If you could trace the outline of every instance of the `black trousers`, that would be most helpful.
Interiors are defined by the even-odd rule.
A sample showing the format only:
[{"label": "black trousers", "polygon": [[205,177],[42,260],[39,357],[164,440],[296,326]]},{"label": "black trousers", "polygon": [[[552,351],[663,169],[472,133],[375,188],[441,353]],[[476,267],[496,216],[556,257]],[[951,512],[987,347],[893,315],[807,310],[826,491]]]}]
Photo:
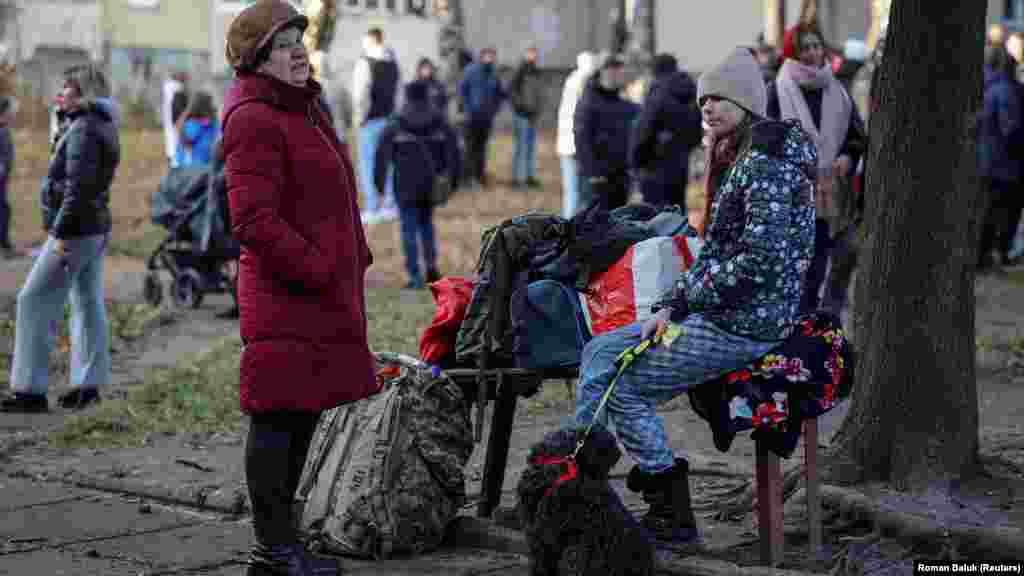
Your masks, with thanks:
[{"label": "black trousers", "polygon": [[982,268],[990,264],[990,256],[993,251],[998,251],[1005,261],[1007,255],[1012,244],[1013,238],[1021,212],[1021,203],[1019,198],[1021,191],[1017,189],[1017,184],[1005,181],[991,179],[986,181],[986,207],[978,253],[978,266]]},{"label": "black trousers", "polygon": [[858,264],[858,247],[856,243],[857,227],[854,223],[849,228],[834,239],[830,256],[831,266],[826,280],[824,301],[821,307],[838,315],[846,307],[850,283],[854,271]]},{"label": "black trousers", "polygon": [[296,522],[293,512],[293,501],[315,428],[319,417],[318,413],[281,411],[256,414],[251,415],[245,455],[245,466],[248,490],[252,507],[254,532],[258,543],[268,546],[293,544],[297,541]]},{"label": "black trousers", "polygon": [[481,123],[467,122],[465,128],[466,160],[466,173],[467,179],[483,183],[486,173],[486,164],[488,143],[492,132],[492,125],[488,123]]},{"label": "black trousers", "polygon": [[810,313],[818,310],[820,300],[819,292],[825,280],[830,253],[834,242],[829,235],[829,225],[827,220],[821,219],[816,219],[815,228],[814,250],[810,266],[806,272],[800,309],[801,313]]}]

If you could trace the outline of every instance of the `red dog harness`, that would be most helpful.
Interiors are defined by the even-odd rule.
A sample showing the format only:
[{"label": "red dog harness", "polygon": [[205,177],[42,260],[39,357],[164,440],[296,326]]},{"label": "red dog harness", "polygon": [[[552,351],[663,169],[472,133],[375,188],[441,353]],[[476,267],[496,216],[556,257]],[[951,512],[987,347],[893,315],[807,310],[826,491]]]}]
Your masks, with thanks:
[{"label": "red dog harness", "polygon": [[577,469],[575,460],[570,457],[550,456],[538,457],[531,460],[531,465],[548,465],[557,464],[563,467],[562,473],[555,481],[545,492],[545,497],[550,495],[554,488],[566,481],[571,480],[577,477]]}]

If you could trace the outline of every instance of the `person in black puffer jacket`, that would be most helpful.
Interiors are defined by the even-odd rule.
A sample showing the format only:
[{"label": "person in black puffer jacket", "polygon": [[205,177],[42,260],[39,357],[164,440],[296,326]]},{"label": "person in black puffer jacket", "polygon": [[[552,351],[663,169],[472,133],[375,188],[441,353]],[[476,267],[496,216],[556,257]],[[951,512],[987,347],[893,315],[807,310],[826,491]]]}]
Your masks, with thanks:
[{"label": "person in black puffer jacket", "polygon": [[582,179],[591,187],[593,202],[598,202],[603,210],[610,210],[627,204],[629,190],[628,149],[632,124],[639,111],[639,106],[622,98],[620,93],[625,83],[624,60],[614,55],[607,58],[587,84],[582,99],[575,112],[574,129],[576,149]]},{"label": "person in black puffer jacket", "polygon": [[[418,289],[441,278],[437,268],[437,249],[431,200],[432,187],[435,175],[447,174],[454,187],[461,169],[456,135],[441,113],[429,103],[429,86],[419,80],[407,85],[405,91],[405,105],[399,115],[382,133],[375,159],[375,176],[378,182],[383,182],[387,175],[389,166],[394,165],[394,189],[399,212],[402,248],[405,255],[409,289]],[[425,277],[420,275],[418,245],[422,245],[426,271]]]},{"label": "person in black puffer jacket", "polygon": [[0,412],[39,412],[48,410],[47,394],[50,347],[50,327],[60,319],[69,294],[72,308],[71,358],[70,391],[61,396],[59,403],[66,408],[79,408],[98,400],[98,387],[110,382],[110,357],[104,299],[103,258],[112,227],[112,217],[109,205],[110,189],[120,158],[117,111],[109,96],[108,83],[100,70],[92,65],[78,65],[65,70],[61,104],[65,119],[62,131],[54,147],[42,191],[43,217],[48,237],[18,296],[15,344],[10,380],[14,395],[0,403]]},{"label": "person in black puffer jacket", "polygon": [[691,150],[699,144],[702,136],[701,117],[696,101],[696,84],[688,74],[678,69],[676,58],[668,54],[660,54],[654,59],[653,68],[655,82],[647,99],[632,134],[630,157],[632,167],[642,172],[640,183],[644,201],[655,206],[674,205],[686,206],[686,192],[689,176],[689,159]]}]

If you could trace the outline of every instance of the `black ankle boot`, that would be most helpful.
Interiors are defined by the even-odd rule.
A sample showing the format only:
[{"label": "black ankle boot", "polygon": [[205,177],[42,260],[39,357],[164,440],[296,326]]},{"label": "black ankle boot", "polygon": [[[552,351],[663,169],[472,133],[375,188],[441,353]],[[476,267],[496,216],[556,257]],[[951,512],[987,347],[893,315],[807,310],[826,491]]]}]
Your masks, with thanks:
[{"label": "black ankle boot", "polygon": [[688,464],[686,460],[678,459],[673,467],[657,474],[648,474],[641,471],[636,466],[631,470],[627,479],[627,487],[632,491],[642,493],[645,501],[649,506],[649,510],[641,522],[655,540],[676,544],[694,544],[699,542],[699,535],[695,517],[692,509],[688,476]]},{"label": "black ankle boot", "polygon": [[247,569],[246,576],[336,576],[342,574],[340,563],[334,559],[317,557],[307,552],[301,544],[266,546],[257,544],[252,549]]},{"label": "black ankle boot", "polygon": [[44,395],[40,395],[16,393],[8,398],[4,398],[0,403],[0,412],[19,413],[43,413],[49,411],[47,397]]}]

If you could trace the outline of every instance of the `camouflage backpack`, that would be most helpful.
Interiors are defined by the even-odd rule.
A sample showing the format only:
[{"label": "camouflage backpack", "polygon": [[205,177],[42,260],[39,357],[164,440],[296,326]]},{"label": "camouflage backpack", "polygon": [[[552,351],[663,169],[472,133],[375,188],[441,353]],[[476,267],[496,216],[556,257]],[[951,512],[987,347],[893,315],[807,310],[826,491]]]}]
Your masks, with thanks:
[{"label": "camouflage backpack", "polygon": [[465,500],[464,468],[473,448],[468,406],[459,387],[449,377],[433,377],[427,367],[416,359],[394,353],[377,353],[378,379],[383,378],[383,389],[371,397],[324,412],[315,433],[296,496],[303,508],[301,527],[310,536],[313,547],[329,553],[355,557],[383,559],[398,555],[425,553],[438,548]]}]

